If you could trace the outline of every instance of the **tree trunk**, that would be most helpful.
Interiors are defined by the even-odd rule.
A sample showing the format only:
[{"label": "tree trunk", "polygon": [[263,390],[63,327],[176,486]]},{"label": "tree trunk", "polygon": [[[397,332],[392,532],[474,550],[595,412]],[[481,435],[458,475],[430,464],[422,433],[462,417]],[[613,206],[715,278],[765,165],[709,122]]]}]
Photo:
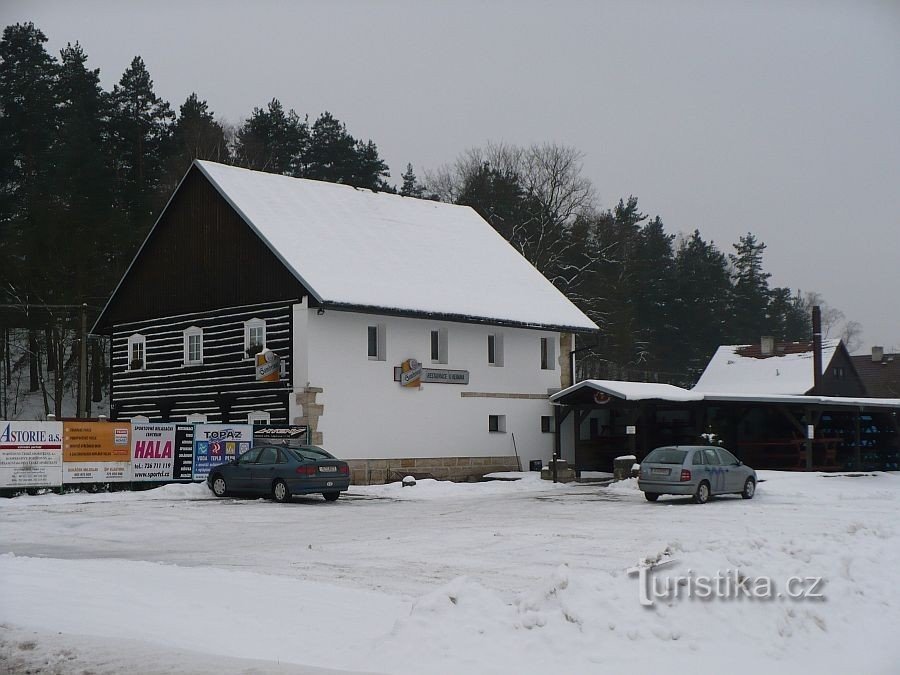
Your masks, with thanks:
[{"label": "tree trunk", "polygon": [[[45,379],[42,373],[39,379],[39,383],[42,394],[45,414],[45,418],[50,412],[48,396]],[[36,368],[40,373],[41,369],[41,362],[40,353],[37,349],[33,354],[33,361],[36,365]]]},{"label": "tree trunk", "polygon": [[56,327],[49,327],[44,330],[46,345],[47,343],[47,372],[56,372],[58,360],[57,357],[56,336],[57,337]]},{"label": "tree trunk", "polygon": [[29,392],[35,392],[40,388],[39,355],[39,351],[37,335],[33,329],[29,328],[28,331],[29,351],[28,355],[29,359]]},{"label": "tree trunk", "polygon": [[53,350],[48,349],[48,354],[53,353],[53,358],[56,362],[58,366],[55,371],[54,376],[54,391],[55,395],[54,408],[57,418],[62,418],[62,407],[64,395],[64,379],[65,369],[63,365],[65,362],[65,341],[64,328],[56,326],[53,330]]}]

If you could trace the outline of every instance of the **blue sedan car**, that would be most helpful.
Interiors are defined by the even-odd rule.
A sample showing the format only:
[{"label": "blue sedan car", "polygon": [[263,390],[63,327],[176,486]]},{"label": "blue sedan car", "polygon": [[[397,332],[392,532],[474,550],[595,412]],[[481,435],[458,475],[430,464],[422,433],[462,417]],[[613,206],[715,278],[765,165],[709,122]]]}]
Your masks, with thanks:
[{"label": "blue sedan car", "polygon": [[207,485],[217,497],[224,497],[230,494],[252,494],[271,497],[278,503],[288,502],[293,495],[321,493],[327,502],[337,500],[341,492],[349,489],[350,473],[348,464],[334,457],[323,449],[316,446],[257,446],[246,452],[233,461],[214,467],[207,478]]}]

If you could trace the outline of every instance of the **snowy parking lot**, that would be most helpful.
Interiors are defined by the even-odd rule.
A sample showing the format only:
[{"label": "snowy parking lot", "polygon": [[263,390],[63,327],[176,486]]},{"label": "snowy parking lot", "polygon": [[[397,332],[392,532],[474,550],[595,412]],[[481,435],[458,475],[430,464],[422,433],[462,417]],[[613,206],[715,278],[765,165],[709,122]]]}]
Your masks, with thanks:
[{"label": "snowy parking lot", "polygon": [[[335,504],[315,496],[281,506],[265,500],[214,499],[203,485],[175,485],[138,493],[43,495],[0,500],[0,672],[116,672],[401,673],[582,673],[735,672],[900,673],[900,591],[898,517],[900,510],[900,474],[834,475],[762,472],[756,498],[722,497],[702,506],[675,497],[648,504],[632,480],[610,485],[554,485],[525,473],[522,480],[461,484],[421,481],[415,486],[355,486]],[[628,569],[662,563],[647,574],[656,594],[649,606],[639,600],[641,576]],[[741,588],[761,580],[772,582],[768,597],[748,597]],[[724,578],[713,596],[699,598],[697,579]]]}]

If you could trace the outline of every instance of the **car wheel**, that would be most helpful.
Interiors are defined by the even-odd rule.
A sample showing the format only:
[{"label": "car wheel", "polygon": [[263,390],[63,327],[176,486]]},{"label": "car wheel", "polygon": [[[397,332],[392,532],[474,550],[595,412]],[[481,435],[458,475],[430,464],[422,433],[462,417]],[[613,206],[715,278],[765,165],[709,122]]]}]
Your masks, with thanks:
[{"label": "car wheel", "polygon": [[747,499],[752,499],[755,493],[755,482],[753,478],[748,478],[741,493],[742,498]]},{"label": "car wheel", "polygon": [[644,494],[646,500],[652,502],[656,502],[660,496],[660,494],[658,493],[646,492]]},{"label": "car wheel", "polygon": [[698,486],[697,490],[693,498],[695,503],[702,504],[707,503],[710,497],[710,484],[706,481],[702,481]]},{"label": "car wheel", "polygon": [[227,484],[225,480],[221,475],[217,475],[213,480],[212,485],[212,490],[215,496],[220,498],[226,496],[227,492]]},{"label": "car wheel", "polygon": [[281,480],[279,480],[274,483],[272,495],[275,502],[284,503],[290,501],[291,497],[291,494],[285,482]]},{"label": "car wheel", "polygon": [[322,494],[326,501],[335,501],[340,497],[340,492],[327,492]]}]

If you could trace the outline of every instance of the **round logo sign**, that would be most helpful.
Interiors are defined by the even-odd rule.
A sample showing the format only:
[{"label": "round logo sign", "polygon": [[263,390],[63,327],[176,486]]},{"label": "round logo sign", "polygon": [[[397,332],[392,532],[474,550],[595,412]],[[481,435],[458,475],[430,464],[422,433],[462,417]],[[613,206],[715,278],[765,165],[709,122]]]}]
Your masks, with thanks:
[{"label": "round logo sign", "polygon": [[602,405],[606,404],[610,402],[611,398],[607,393],[600,391],[595,391],[593,398],[595,403]]}]

